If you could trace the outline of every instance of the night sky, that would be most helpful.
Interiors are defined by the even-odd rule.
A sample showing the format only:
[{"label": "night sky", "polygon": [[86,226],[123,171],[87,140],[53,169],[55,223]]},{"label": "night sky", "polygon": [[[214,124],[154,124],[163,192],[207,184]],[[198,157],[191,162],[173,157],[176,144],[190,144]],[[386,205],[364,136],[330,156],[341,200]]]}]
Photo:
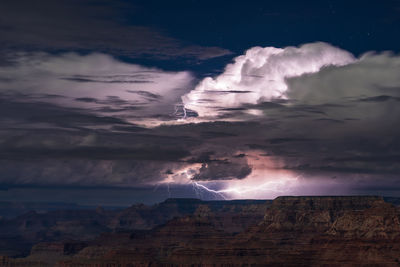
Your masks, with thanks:
[{"label": "night sky", "polygon": [[153,1],[60,0],[56,1],[1,0],[0,9],[0,201],[56,201],[95,205],[129,205],[136,202],[153,203],[172,197],[195,197],[205,199],[263,199],[286,195],[366,195],[400,196],[400,186],[400,0],[362,1]]}]

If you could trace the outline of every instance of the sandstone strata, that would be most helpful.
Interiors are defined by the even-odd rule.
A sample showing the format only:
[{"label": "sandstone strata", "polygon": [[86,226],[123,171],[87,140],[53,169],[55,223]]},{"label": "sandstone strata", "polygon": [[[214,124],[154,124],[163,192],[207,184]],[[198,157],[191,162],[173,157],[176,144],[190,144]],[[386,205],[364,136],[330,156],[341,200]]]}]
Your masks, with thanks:
[{"label": "sandstone strata", "polygon": [[[265,205],[263,215],[259,218],[257,212],[262,208],[250,205],[239,208],[234,206],[214,207],[201,203],[194,208],[191,214],[174,218],[163,224],[150,229],[109,233],[104,234],[87,243],[54,243],[39,244],[32,251],[30,256],[24,259],[2,259],[5,266],[22,266],[27,262],[43,261],[42,253],[46,250],[56,255],[46,264],[60,266],[272,266],[400,266],[400,214],[398,208],[378,197],[279,197],[273,201],[272,205]],[[255,223],[243,223],[250,220]],[[257,216],[251,217],[252,212]]]}]

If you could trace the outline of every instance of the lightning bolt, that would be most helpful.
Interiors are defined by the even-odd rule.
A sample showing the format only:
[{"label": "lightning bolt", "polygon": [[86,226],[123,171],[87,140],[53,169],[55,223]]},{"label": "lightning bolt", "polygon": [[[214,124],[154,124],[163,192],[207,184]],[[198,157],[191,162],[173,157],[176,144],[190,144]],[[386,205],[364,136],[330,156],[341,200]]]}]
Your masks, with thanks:
[{"label": "lightning bolt", "polygon": [[[170,185],[179,184],[187,184],[192,185],[193,190],[198,197],[202,199],[204,195],[204,193],[211,193],[212,196],[214,196],[214,199],[222,199],[226,200],[227,199],[223,192],[220,192],[216,190],[214,190],[198,182],[193,179],[194,174],[193,173],[193,169],[189,168],[185,168],[178,171],[178,172],[181,177],[184,178],[185,182],[181,181],[176,181],[172,175],[170,175],[164,180],[158,184],[162,184],[166,185],[166,188],[168,192],[169,197],[171,196]],[[210,197],[210,195],[207,196]]]},{"label": "lightning bolt", "polygon": [[185,120],[187,117],[187,112],[185,107],[184,104],[180,103],[182,104],[177,104],[175,105],[175,109],[174,116],[177,116],[178,113],[180,108],[182,109],[183,113],[183,117],[179,118],[179,120]]},{"label": "lightning bolt", "polygon": [[183,119],[186,119],[187,115],[186,109],[183,104],[182,107],[184,114]]},{"label": "lightning bolt", "polygon": [[169,199],[171,196],[170,187],[169,183],[167,183],[167,187],[168,195]]},{"label": "lightning bolt", "polygon": [[[213,196],[214,200],[221,199],[225,200],[235,198],[241,198],[256,195],[262,195],[265,193],[283,193],[301,177],[304,175],[300,174],[295,176],[290,175],[288,176],[278,176],[273,179],[260,183],[256,179],[252,181],[242,181],[238,180],[230,181],[218,181],[217,183],[221,182],[225,184],[225,188],[218,190],[214,189],[208,185],[208,182],[200,182],[195,180],[194,178],[200,166],[193,166],[189,167],[185,167],[179,170],[175,176],[170,175],[163,181],[160,183],[166,184],[169,196],[171,194],[170,189],[170,184],[184,184],[191,185],[195,194],[201,199]],[[262,180],[262,177],[258,178]]]},{"label": "lightning bolt", "polygon": [[[282,190],[278,190],[276,186],[282,185],[283,181],[279,180],[275,181],[268,181],[264,183],[258,185],[250,186],[240,186],[219,190],[214,190],[204,185],[197,182],[191,180],[192,184],[196,187],[214,194],[219,196],[225,200],[227,200],[226,194],[235,194],[239,195],[239,196],[247,193],[263,191],[268,191],[272,189],[275,191],[279,191],[283,192]],[[290,179],[292,180],[296,180],[301,177],[302,177],[302,174],[301,174],[297,176]]]},{"label": "lightning bolt", "polygon": [[223,192],[211,189],[197,182],[192,181],[192,186],[193,184],[194,188],[201,189],[213,194],[220,197],[225,200],[227,199],[223,194]]}]

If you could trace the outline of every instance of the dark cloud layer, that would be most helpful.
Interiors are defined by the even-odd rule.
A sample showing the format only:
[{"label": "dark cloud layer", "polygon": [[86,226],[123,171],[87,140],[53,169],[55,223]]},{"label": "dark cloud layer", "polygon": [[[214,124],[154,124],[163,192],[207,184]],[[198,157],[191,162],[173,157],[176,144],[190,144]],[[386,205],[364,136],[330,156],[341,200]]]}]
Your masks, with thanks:
[{"label": "dark cloud layer", "polygon": [[184,42],[169,36],[161,30],[139,25],[133,25],[127,22],[128,18],[142,11],[126,1],[117,1],[109,2],[100,0],[96,1],[89,0],[81,1],[42,1],[38,4],[27,0],[5,0],[0,3],[0,33],[2,37],[0,43],[0,50],[41,51],[95,51],[134,58],[141,57],[148,57],[166,59],[180,57],[189,59],[204,60],[231,54],[229,50],[217,47],[204,47]]}]

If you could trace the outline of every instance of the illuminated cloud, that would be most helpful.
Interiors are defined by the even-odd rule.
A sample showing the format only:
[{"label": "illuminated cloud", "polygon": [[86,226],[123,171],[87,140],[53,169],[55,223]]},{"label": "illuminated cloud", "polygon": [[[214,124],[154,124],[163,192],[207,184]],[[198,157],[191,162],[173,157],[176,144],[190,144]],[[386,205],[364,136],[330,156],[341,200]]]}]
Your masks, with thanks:
[{"label": "illuminated cloud", "polygon": [[[154,68],[150,68],[122,62],[106,54],[94,53],[86,55],[81,55],[74,53],[68,53],[57,55],[53,55],[45,53],[27,53],[14,55],[13,64],[0,67],[0,93],[12,95],[22,101],[33,100],[55,104],[66,107],[85,109],[93,113],[103,115],[110,115],[132,121],[140,121],[143,117],[147,117],[149,122],[152,116],[158,116],[158,120],[163,120],[169,116],[173,119],[174,108],[181,95],[187,92],[193,79],[192,75],[188,72],[169,72]],[[160,119],[160,114],[166,117]]]},{"label": "illuminated cloud", "polygon": [[344,102],[348,100],[356,100],[365,103],[382,103],[392,100],[396,100],[395,98],[400,96],[399,90],[400,82],[400,56],[389,53],[376,54],[372,53],[367,53],[358,60],[348,65],[340,67],[332,67],[323,69],[317,73],[292,78],[287,81],[290,90],[287,93],[288,98],[299,101],[303,104],[313,105],[330,102]]},{"label": "illuminated cloud", "polygon": [[[225,120],[236,114],[240,114],[241,132],[237,134],[232,128],[225,132],[234,133],[238,136],[227,137],[226,146],[239,148],[245,155],[252,172],[243,179],[197,181],[197,184],[225,197],[232,198],[273,197],[286,194],[350,194],[368,192],[373,189],[382,188],[382,194],[397,190],[386,185],[398,180],[399,166],[399,130],[396,126],[400,118],[400,57],[389,53],[376,54],[368,53],[356,59],[346,52],[325,44],[318,43],[303,46],[299,48],[271,49],[271,58],[280,58],[269,65],[262,62],[262,57],[257,57],[248,52],[235,60],[233,64],[227,66],[225,72],[214,79],[206,78],[191,92],[182,98],[186,107],[195,110],[209,123]],[[269,166],[259,165],[251,156],[251,149],[259,149],[261,154],[274,159]],[[270,77],[280,77],[276,88],[265,77],[265,72]],[[311,50],[316,54],[316,47],[320,48],[320,56],[312,56]],[[298,52],[308,46],[309,55]],[[278,57],[279,53],[295,55],[291,57]],[[258,115],[251,117],[244,117],[242,113],[250,113]],[[248,123],[246,119],[251,119],[253,124]],[[263,155],[262,162],[268,161]]]},{"label": "illuminated cloud", "polygon": [[225,71],[220,75],[214,78],[208,77],[202,80],[193,91],[182,97],[183,102],[186,108],[194,110],[201,116],[214,116],[224,114],[224,109],[231,108],[236,108],[246,104],[253,104],[274,99],[278,99],[287,98],[286,92],[288,88],[286,79],[308,73],[313,73],[318,72],[321,68],[332,65],[337,66],[341,66],[354,62],[354,57],[348,52],[332,46],[326,43],[318,42],[303,45],[299,47],[273,48],[275,47],[254,47],[246,51],[244,55],[239,56],[235,58],[233,63],[226,66]]}]

